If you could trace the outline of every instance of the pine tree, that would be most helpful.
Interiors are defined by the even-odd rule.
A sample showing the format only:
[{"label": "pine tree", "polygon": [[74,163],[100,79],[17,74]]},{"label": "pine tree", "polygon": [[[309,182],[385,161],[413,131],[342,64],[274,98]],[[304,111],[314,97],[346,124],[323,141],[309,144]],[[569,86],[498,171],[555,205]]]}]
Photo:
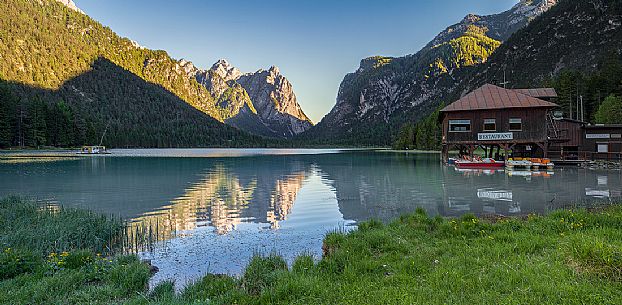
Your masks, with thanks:
[{"label": "pine tree", "polygon": [[46,104],[39,98],[35,98],[29,107],[29,111],[31,119],[31,124],[29,133],[31,133],[29,146],[36,147],[46,145],[47,141],[47,123],[48,109]]},{"label": "pine tree", "polygon": [[595,119],[597,123],[608,124],[622,124],[622,98],[618,96],[614,95],[610,95],[603,101],[595,115]]},{"label": "pine tree", "polygon": [[14,131],[13,125],[15,109],[15,99],[10,90],[6,84],[0,82],[0,148],[5,148],[9,147],[13,145]]}]

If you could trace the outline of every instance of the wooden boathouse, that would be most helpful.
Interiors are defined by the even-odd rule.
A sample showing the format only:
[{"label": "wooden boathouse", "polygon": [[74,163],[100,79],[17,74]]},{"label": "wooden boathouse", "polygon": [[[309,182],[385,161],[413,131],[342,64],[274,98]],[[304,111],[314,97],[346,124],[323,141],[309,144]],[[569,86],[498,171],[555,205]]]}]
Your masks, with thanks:
[{"label": "wooden boathouse", "polygon": [[572,160],[603,160],[622,161],[622,125],[618,124],[589,124],[586,122],[565,118],[556,117],[555,122],[561,138],[567,141],[559,141],[551,144],[548,155],[552,158],[569,161]]},{"label": "wooden boathouse", "polygon": [[532,89],[506,89],[491,84],[487,84],[470,93],[441,110],[442,118],[442,150],[443,160],[447,161],[450,150],[457,150],[464,155],[473,155],[474,151],[479,148],[483,150],[486,157],[504,160],[510,151],[514,157],[546,157],[550,144],[559,141],[563,142],[554,122],[552,110],[559,106],[553,102],[557,97],[555,90],[550,88]]}]

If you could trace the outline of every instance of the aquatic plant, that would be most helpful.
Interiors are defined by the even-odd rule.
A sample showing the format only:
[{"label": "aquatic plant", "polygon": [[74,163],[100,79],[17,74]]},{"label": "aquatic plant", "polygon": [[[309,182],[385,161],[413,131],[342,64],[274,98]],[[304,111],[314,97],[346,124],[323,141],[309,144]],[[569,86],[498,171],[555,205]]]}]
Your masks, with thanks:
[{"label": "aquatic plant", "polygon": [[87,249],[97,253],[110,254],[114,253],[117,246],[121,244],[125,224],[120,219],[99,214],[86,210],[66,208],[55,205],[44,205],[18,197],[11,197],[0,200],[0,247],[7,247],[27,249],[33,252],[43,255],[53,252],[61,252],[74,249]]}]

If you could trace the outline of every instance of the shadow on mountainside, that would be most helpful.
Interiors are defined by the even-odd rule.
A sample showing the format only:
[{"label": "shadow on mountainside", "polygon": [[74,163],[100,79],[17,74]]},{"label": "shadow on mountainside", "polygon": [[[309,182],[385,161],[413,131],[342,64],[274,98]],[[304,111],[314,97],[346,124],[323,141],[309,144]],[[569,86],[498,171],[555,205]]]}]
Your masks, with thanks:
[{"label": "shadow on mountainside", "polygon": [[56,90],[45,89],[10,81],[13,91],[26,103],[40,98],[50,106],[63,101],[72,108],[73,114],[92,126],[100,136],[107,124],[110,124],[103,144],[115,147],[220,147],[265,146],[270,140],[251,135],[224,124],[199,111],[174,94],[159,85],[148,82],[136,75],[120,67],[103,57],[99,57],[91,64],[91,69],[65,82]]}]

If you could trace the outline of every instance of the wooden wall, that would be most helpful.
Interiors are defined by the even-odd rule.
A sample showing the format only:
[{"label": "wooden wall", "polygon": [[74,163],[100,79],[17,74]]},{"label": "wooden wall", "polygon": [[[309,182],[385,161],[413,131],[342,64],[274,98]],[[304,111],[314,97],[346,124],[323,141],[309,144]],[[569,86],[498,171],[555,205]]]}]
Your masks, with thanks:
[{"label": "wooden wall", "polygon": [[584,137],[584,132],[582,128],[584,124],[578,121],[562,119],[563,120],[556,120],[555,123],[557,127],[559,135],[559,140],[567,140],[563,142],[552,143],[552,146],[557,147],[562,147],[560,146],[569,147],[578,147],[582,146]]},{"label": "wooden wall", "polygon": [[[546,117],[547,109],[543,108],[518,108],[516,109],[486,110],[480,110],[453,112],[445,113],[443,121],[443,143],[452,144],[456,144],[469,142],[473,143],[478,142],[478,133],[484,133],[483,129],[484,119],[496,119],[497,129],[495,133],[513,132],[514,141],[502,141],[509,143],[527,143],[546,142],[547,138],[547,128]],[[449,132],[449,120],[471,120],[471,132]],[[522,121],[522,131],[509,131],[509,120],[512,118],[520,118]]]}]

